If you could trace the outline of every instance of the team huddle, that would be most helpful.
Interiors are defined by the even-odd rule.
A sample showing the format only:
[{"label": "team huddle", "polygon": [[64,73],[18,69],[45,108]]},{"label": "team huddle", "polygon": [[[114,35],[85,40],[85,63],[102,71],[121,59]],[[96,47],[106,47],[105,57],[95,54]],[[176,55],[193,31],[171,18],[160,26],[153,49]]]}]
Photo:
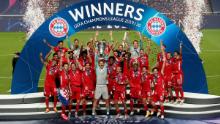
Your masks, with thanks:
[{"label": "team huddle", "polygon": [[[176,104],[182,104],[184,101],[184,93],[182,88],[183,82],[182,59],[182,44],[180,44],[180,50],[173,53],[166,51],[166,47],[161,40],[161,51],[157,56],[157,64],[151,69],[149,62],[150,46],[148,43],[146,50],[143,47],[144,40],[149,41],[142,37],[139,32],[140,41],[136,40],[135,39],[131,45],[127,41],[128,32],[126,32],[121,44],[116,48],[118,42],[113,40],[112,31],[109,32],[111,42],[104,40],[98,41],[97,39],[99,32],[97,31],[93,39],[91,38],[86,47],[80,46],[78,39],[75,39],[73,44],[71,44],[69,49],[64,47],[63,41],[59,41],[57,46],[52,46],[44,39],[44,43],[52,49],[44,58],[42,52],[40,55],[40,60],[46,67],[46,75],[44,89],[46,108],[46,112],[50,112],[49,105],[49,97],[53,95],[54,111],[57,112],[56,106],[58,101],[57,97],[60,94],[64,94],[65,98],[68,99],[68,102],[62,102],[62,107],[61,117],[66,120],[70,119],[73,104],[76,100],[76,107],[73,115],[77,118],[80,106],[82,103],[83,114],[86,115],[86,108],[88,100],[93,102],[92,111],[92,115],[96,116],[96,109],[102,97],[105,102],[106,108],[106,115],[110,115],[110,103],[114,103],[117,115],[116,118],[120,117],[121,113],[119,108],[119,104],[122,104],[124,108],[124,115],[127,119],[128,114],[133,115],[135,110],[139,111],[142,107],[146,113],[146,117],[152,116],[155,112],[159,118],[164,119],[164,102],[170,102]],[[130,103],[130,108],[127,108],[126,103],[128,99]],[[53,55],[51,59],[48,58],[52,53]],[[135,102],[137,102],[137,106],[133,107]],[[68,115],[66,114],[66,110],[69,110]],[[60,96],[58,99],[62,101]]]}]

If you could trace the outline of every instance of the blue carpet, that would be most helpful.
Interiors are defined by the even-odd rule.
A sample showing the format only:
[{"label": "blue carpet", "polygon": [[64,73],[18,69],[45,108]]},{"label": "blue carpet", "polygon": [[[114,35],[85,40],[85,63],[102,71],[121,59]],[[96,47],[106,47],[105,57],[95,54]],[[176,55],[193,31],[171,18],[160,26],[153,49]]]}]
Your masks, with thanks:
[{"label": "blue carpet", "polygon": [[61,119],[55,119],[41,120],[37,120],[19,121],[8,121],[0,122],[0,124],[6,124],[4,123],[11,124],[220,124],[220,118],[209,119],[203,120],[189,120],[169,118],[164,118],[166,119],[162,120],[156,117],[147,118],[147,119],[142,116],[136,116],[130,117],[127,119],[126,120],[122,118],[116,119],[112,116],[108,118],[104,116],[99,116],[94,118],[89,116],[86,117],[72,118],[68,121],[65,121]]}]

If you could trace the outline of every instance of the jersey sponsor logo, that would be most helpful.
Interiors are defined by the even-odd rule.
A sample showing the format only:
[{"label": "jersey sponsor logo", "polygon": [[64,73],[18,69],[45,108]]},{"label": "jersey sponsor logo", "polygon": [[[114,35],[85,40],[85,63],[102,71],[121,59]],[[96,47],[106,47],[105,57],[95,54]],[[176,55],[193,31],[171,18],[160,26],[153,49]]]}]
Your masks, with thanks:
[{"label": "jersey sponsor logo", "polygon": [[159,36],[163,34],[165,32],[166,28],[166,24],[164,20],[165,19],[163,19],[159,17],[154,17],[152,18],[151,18],[147,21],[146,28],[149,33],[154,36]]},{"label": "jersey sponsor logo", "polygon": [[55,37],[59,38],[64,37],[67,33],[69,29],[69,26],[66,20],[62,18],[58,17],[59,18],[55,18],[50,22],[49,26],[49,30],[52,36],[53,35]]}]

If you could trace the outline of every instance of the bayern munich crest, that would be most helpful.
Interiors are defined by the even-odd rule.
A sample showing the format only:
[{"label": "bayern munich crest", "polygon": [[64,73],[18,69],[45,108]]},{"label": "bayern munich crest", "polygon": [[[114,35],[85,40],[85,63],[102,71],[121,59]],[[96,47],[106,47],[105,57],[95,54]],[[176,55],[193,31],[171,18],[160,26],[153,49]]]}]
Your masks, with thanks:
[{"label": "bayern munich crest", "polygon": [[155,36],[159,36],[165,32],[166,28],[166,24],[164,20],[162,18],[158,17],[154,17],[152,18],[151,18],[147,21],[146,28],[151,35]]},{"label": "bayern munich crest", "polygon": [[49,30],[50,32],[53,36],[58,38],[63,37],[66,35],[69,29],[69,27],[67,21],[65,19],[58,17],[59,18],[55,18],[50,22],[49,26]]}]

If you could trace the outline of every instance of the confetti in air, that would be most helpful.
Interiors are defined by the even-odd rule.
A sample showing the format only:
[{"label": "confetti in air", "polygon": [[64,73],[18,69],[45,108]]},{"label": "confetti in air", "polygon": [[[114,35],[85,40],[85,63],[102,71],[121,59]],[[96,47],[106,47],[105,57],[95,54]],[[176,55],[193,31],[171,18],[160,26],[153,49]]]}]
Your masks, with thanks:
[{"label": "confetti in air", "polygon": [[184,27],[184,31],[188,37],[191,41],[197,52],[200,53],[201,49],[200,50],[200,45],[201,39],[203,35],[201,31],[200,31],[203,21],[203,17],[202,12],[203,12],[205,8],[205,4],[204,0],[185,0],[186,6],[186,16],[184,18],[183,23]]},{"label": "confetti in air", "polygon": [[29,39],[29,38],[36,29],[43,23],[45,19],[43,11],[41,7],[44,6],[44,1],[42,0],[28,0],[26,9],[25,14],[23,18],[23,20],[25,23],[27,27],[27,37],[25,38]]}]

